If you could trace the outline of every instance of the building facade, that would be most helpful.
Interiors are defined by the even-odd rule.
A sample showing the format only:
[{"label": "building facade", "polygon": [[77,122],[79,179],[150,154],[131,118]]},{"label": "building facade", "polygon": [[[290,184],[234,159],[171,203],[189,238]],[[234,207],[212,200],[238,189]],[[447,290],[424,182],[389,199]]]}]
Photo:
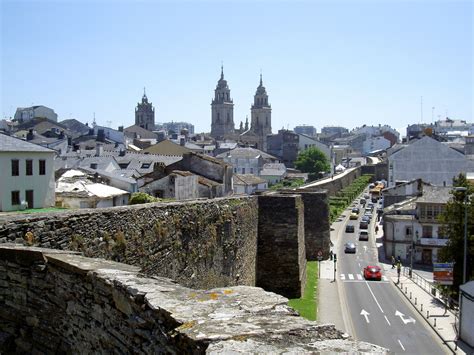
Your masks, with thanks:
[{"label": "building facade", "polygon": [[27,208],[41,208],[54,206],[55,202],[54,157],[55,151],[47,148],[5,135],[0,134],[0,171],[0,179],[2,188],[0,190],[0,211],[12,211]]},{"label": "building facade", "polygon": [[230,95],[230,90],[226,80],[224,78],[223,67],[221,67],[221,76],[216,86],[214,98],[211,104],[211,136],[216,139],[223,140],[226,136],[233,135],[235,130],[233,112],[234,105]]},{"label": "building facade", "polygon": [[389,174],[389,187],[395,186],[397,181],[410,181],[420,178],[429,183],[440,186],[450,186],[454,177],[461,173],[472,171],[472,164],[468,158],[462,153],[430,137],[424,135],[424,137],[404,146],[398,148],[392,153],[388,152]]},{"label": "building facade", "polygon": [[35,118],[46,118],[52,121],[57,122],[58,116],[54,111],[54,110],[45,106],[40,105],[36,106],[26,107],[21,107],[17,108],[16,113],[15,111],[14,119],[20,122],[26,122],[31,120]]},{"label": "building facade", "polygon": [[139,126],[147,130],[152,131],[155,129],[155,109],[150,101],[149,103],[145,91],[144,92],[141,103],[137,103],[137,106],[135,110],[135,125]]}]

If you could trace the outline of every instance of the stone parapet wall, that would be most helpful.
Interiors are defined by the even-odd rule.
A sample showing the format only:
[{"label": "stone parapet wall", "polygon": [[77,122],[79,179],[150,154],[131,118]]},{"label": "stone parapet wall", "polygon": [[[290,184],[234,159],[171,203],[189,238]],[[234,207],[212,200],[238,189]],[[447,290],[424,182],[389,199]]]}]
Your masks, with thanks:
[{"label": "stone parapet wall", "polygon": [[78,251],[89,257],[98,257],[123,262],[140,267],[142,272],[148,275],[157,275],[171,278],[188,287],[207,288],[234,285],[255,285],[256,277],[255,265],[256,259],[257,236],[258,202],[256,197],[217,199],[176,203],[159,203],[99,209],[76,210],[56,213],[7,216],[0,220],[0,242],[12,242],[23,243],[26,233],[30,231],[30,244],[39,247]]},{"label": "stone parapet wall", "polygon": [[141,276],[137,267],[100,259],[91,259],[66,251],[2,244],[0,248],[0,353],[15,353],[51,354],[60,353],[134,353],[138,354],[175,353],[208,353],[212,354],[236,352],[261,353],[389,353],[386,349],[366,343],[353,341],[329,324],[318,324],[299,317],[288,307],[286,298],[254,287],[240,286],[207,290],[195,290],[184,287],[168,279],[158,277],[148,278]]},{"label": "stone parapet wall", "polygon": [[269,291],[275,292],[289,298],[299,298],[304,291],[306,279],[306,262],[304,232],[304,208],[301,196],[285,194],[259,195],[258,241],[257,252],[257,285]]},{"label": "stone parapet wall", "polygon": [[309,191],[327,190],[329,196],[335,196],[337,192],[350,185],[356,179],[361,176],[361,167],[358,167],[344,175],[337,175],[331,180],[325,183],[323,183],[314,187],[307,186],[303,186],[300,188]]}]

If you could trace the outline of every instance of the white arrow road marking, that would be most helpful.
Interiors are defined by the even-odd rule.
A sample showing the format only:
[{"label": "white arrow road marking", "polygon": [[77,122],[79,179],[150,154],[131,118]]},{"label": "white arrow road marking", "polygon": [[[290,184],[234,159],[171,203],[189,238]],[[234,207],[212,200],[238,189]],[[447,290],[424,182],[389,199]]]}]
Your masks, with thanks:
[{"label": "white arrow road marking", "polygon": [[405,325],[409,323],[416,323],[416,320],[411,317],[405,319],[404,316],[405,315],[397,310],[396,309],[395,315],[396,317],[399,316],[401,320],[402,320]]},{"label": "white arrow road marking", "polygon": [[362,248],[364,248],[364,252],[368,251],[367,250],[367,246],[363,245],[365,246]]},{"label": "white arrow road marking", "polygon": [[341,274],[340,277],[341,280],[345,280],[345,274]]},{"label": "white arrow road marking", "polygon": [[357,278],[358,280],[362,280],[362,275],[358,274],[357,273]]},{"label": "white arrow road marking", "polygon": [[370,313],[366,311],[363,309],[362,308],[360,315],[364,316],[367,323],[370,323],[368,316],[370,315]]}]

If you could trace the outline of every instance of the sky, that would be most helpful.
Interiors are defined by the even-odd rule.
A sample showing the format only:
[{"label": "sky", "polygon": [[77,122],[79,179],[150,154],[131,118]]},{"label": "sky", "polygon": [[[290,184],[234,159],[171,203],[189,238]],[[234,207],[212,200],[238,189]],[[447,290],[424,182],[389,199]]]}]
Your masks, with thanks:
[{"label": "sky", "polygon": [[272,130],[292,129],[297,125],[314,125],[319,132],[323,126],[343,126],[350,129],[364,125],[388,124],[405,136],[407,124],[450,118],[473,122],[473,24],[474,0],[412,0],[256,1],[196,0],[192,1],[72,0],[1,0],[1,118],[12,117],[17,107],[43,105],[53,108],[61,120],[72,118],[90,124],[95,116],[97,124],[114,128],[134,125],[134,110],[146,86],[146,95],[155,107],[155,122],[185,121],[194,124],[196,132],[211,132],[211,102],[220,73],[222,62],[234,104],[234,122],[236,127],[248,117],[261,72],[272,109]]}]

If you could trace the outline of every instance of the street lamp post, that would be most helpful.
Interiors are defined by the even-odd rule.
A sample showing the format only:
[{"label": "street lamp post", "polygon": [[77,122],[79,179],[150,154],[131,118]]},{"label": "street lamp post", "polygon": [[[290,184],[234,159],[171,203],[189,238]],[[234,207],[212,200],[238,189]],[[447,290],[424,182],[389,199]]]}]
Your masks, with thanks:
[{"label": "street lamp post", "polygon": [[464,243],[463,264],[463,284],[467,283],[466,282],[467,266],[467,206],[468,196],[466,187],[454,187],[454,190],[460,192],[464,192],[464,223]]}]

